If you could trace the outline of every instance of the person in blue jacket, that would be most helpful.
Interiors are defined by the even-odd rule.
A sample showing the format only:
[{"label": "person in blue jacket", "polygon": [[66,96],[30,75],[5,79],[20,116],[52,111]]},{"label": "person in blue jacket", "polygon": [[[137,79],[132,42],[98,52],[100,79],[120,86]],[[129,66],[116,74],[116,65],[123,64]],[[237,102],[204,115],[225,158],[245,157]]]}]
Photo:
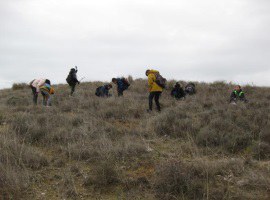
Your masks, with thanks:
[{"label": "person in blue jacket", "polygon": [[128,88],[130,85],[128,81],[126,80],[128,79],[122,78],[112,78],[112,82],[117,85],[117,88],[118,96],[123,96],[123,91],[128,89]]}]

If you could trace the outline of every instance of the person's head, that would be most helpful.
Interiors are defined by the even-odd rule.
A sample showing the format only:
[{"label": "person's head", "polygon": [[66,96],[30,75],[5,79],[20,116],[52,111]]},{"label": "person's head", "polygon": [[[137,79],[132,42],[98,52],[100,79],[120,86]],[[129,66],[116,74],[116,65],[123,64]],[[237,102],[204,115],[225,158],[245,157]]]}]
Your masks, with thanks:
[{"label": "person's head", "polygon": [[112,85],[111,84],[107,84],[105,87],[108,89],[111,89],[112,87]]},{"label": "person's head", "polygon": [[147,76],[148,76],[150,72],[149,68],[148,71],[147,69],[145,73],[146,75]]},{"label": "person's head", "polygon": [[112,81],[115,85],[117,83],[117,79],[116,78],[112,78]]},{"label": "person's head", "polygon": [[51,84],[50,80],[46,79],[45,82],[47,84],[51,85]]},{"label": "person's head", "polygon": [[72,69],[69,71],[74,72],[76,71],[75,68],[70,68]]},{"label": "person's head", "polygon": [[241,90],[241,86],[240,85],[236,85],[234,89],[237,91],[240,91]]},{"label": "person's head", "polygon": [[179,83],[177,82],[176,81],[175,88],[180,88],[181,87]]}]

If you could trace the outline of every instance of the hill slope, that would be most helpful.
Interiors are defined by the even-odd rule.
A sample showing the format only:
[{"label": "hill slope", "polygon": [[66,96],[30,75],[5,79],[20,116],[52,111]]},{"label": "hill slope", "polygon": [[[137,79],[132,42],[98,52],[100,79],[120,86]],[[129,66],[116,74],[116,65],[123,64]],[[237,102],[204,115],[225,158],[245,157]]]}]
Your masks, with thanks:
[{"label": "hill slope", "polygon": [[[68,97],[69,89],[67,85],[57,85],[52,107],[32,106],[30,89],[17,87],[16,90],[1,90],[0,100],[0,198],[7,199],[188,199],[269,199],[270,189],[270,124],[269,120],[270,102],[270,88],[261,88],[248,86],[244,89],[250,102],[248,104],[228,105],[228,99],[232,86],[221,82],[209,84],[203,83],[197,83],[198,93],[182,101],[176,101],[169,96],[169,91],[164,92],[161,99],[163,109],[161,113],[154,112],[150,114],[146,112],[147,106],[147,88],[145,80],[136,80],[122,98],[114,97],[106,99],[99,98],[94,95],[95,88],[101,83],[84,83],[79,86],[75,97]],[[169,86],[174,84],[170,81]]]}]

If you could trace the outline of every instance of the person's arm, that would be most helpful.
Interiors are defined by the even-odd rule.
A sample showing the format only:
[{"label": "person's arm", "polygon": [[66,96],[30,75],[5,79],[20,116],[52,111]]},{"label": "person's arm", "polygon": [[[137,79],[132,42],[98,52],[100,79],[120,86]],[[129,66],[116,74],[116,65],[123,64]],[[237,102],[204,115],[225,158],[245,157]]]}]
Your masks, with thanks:
[{"label": "person's arm", "polygon": [[247,102],[248,102],[248,101],[245,96],[244,92],[241,92],[239,97],[242,101]]}]

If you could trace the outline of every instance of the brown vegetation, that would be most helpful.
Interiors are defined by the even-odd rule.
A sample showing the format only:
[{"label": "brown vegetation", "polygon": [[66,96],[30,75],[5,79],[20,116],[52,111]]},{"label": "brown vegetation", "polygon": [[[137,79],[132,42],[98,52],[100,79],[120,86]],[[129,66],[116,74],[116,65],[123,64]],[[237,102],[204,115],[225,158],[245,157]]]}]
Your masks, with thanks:
[{"label": "brown vegetation", "polygon": [[180,101],[174,100],[169,95],[169,90],[175,82],[168,82],[169,89],[164,92],[161,99],[162,107],[162,112],[147,113],[147,86],[145,80],[135,80],[129,77],[132,84],[129,90],[124,93],[124,97],[118,98],[114,89],[114,96],[110,98],[99,98],[94,95],[96,87],[103,83],[84,83],[80,84],[74,97],[68,97],[69,89],[67,85],[59,85],[55,87],[56,93],[53,99],[53,106],[49,108],[41,107],[41,98],[38,106],[33,106],[30,88],[25,84],[14,84],[13,89],[0,91],[0,199],[161,199],[269,199],[270,189],[270,126],[269,116],[270,110],[270,89],[249,86],[243,87],[250,102],[248,104],[228,105],[228,99],[233,85],[219,82],[209,84],[203,83],[197,83],[197,94]]}]

